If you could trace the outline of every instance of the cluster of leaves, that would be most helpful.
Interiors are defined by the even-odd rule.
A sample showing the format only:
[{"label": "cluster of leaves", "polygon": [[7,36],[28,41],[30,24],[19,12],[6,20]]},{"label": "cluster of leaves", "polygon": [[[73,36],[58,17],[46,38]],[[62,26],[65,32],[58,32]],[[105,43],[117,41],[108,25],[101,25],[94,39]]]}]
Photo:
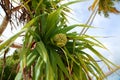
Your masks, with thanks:
[{"label": "cluster of leaves", "polygon": [[[6,56],[6,61],[5,65],[2,57],[0,60],[0,79],[3,80],[14,80],[15,77],[17,73],[16,68],[19,61],[18,59],[14,60],[13,57],[14,56],[9,56],[7,58]],[[4,69],[4,73],[3,71]],[[3,66],[4,66],[4,67],[3,68]]]},{"label": "cluster of leaves", "polygon": [[94,0],[94,2],[92,6],[91,5],[91,9],[94,9],[96,4],[97,6],[98,4],[98,9],[99,13],[103,12],[106,18],[107,17],[109,16],[109,13],[113,13],[117,14],[120,13],[120,11],[116,9],[115,4],[115,3],[119,1],[120,0]]},{"label": "cluster of leaves", "polygon": [[100,54],[94,47],[95,46],[106,49],[102,44],[93,37],[88,35],[80,35],[76,32],[70,32],[73,28],[78,27],[86,27],[86,25],[74,24],[76,25],[67,25],[66,22],[67,22],[66,13],[69,12],[69,8],[67,6],[74,3],[82,1],[83,0],[79,0],[70,2],[63,4],[61,4],[61,0],[21,0],[22,7],[23,6],[24,6],[22,10],[24,12],[21,14],[25,16],[21,16],[20,20],[25,21],[27,22],[25,26],[16,34],[10,38],[6,41],[0,44],[0,51],[1,51],[0,55],[3,54],[6,49],[11,46],[11,44],[21,35],[19,34],[25,33],[24,39],[22,47],[19,51],[20,57],[19,55],[20,61],[20,66],[19,71],[16,76],[14,80],[20,80],[22,79],[27,80],[31,79],[36,80],[91,80],[93,76],[94,77],[98,80],[103,80],[105,76],[102,70],[98,64],[92,56],[87,52],[85,52],[86,49],[92,52],[110,68],[109,63],[112,64],[112,63]]}]

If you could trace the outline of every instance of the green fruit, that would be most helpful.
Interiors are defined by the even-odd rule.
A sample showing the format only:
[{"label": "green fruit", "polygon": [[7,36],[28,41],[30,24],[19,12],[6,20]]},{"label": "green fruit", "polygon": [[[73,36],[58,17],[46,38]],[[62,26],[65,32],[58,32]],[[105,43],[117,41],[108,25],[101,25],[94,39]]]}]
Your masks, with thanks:
[{"label": "green fruit", "polygon": [[56,46],[61,47],[65,46],[67,42],[67,36],[65,34],[61,33],[57,34],[56,34],[53,39],[53,40],[56,45]]}]

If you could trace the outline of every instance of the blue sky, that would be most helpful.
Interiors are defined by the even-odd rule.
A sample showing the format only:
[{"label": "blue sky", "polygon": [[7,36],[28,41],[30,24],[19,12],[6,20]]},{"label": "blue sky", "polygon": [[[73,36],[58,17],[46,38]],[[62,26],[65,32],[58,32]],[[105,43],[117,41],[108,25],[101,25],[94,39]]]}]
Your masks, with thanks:
[{"label": "blue sky", "polygon": [[[101,50],[101,51],[105,57],[106,57],[111,60],[115,63],[119,65],[120,65],[120,19],[119,21],[120,17],[120,14],[117,15],[113,14],[109,14],[111,15],[107,18],[106,18],[102,15],[97,15],[94,20],[92,26],[99,27],[94,29],[89,29],[87,33],[94,36],[112,36],[108,38],[99,38],[100,41],[109,49],[111,53],[110,53],[107,51]],[[72,20],[70,20],[71,25],[72,24],[79,23],[86,23],[86,21],[89,17],[91,13],[92,12],[88,10],[88,8],[93,0],[89,0],[89,1],[82,2],[69,6],[71,7],[73,11],[72,14],[69,15],[71,16],[77,20],[77,22]],[[14,34],[15,32],[16,34],[16,30],[13,30],[11,33],[10,28],[6,28],[8,29],[4,32],[4,36],[1,38],[5,39],[8,38]],[[115,6],[119,6],[120,6],[120,3],[119,3]],[[80,30],[76,29],[76,31],[80,32]],[[0,8],[0,13],[2,12]],[[2,19],[1,15],[0,18],[1,19]],[[120,11],[120,8],[118,7],[119,9]],[[19,28],[18,29],[19,31]]]}]

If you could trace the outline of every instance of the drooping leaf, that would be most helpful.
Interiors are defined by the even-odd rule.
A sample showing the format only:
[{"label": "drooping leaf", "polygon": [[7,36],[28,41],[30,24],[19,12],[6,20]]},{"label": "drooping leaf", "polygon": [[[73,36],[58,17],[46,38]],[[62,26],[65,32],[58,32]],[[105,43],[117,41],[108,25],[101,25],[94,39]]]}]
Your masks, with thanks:
[{"label": "drooping leaf", "polygon": [[45,74],[46,76],[46,80],[50,80],[49,79],[53,80],[54,79],[53,72],[49,59],[47,51],[42,41],[41,41],[36,44],[36,48],[38,52],[42,58],[46,65],[46,70]]},{"label": "drooping leaf", "polygon": [[61,71],[61,75],[63,71],[65,75],[69,78],[70,78],[68,71],[65,65],[60,57],[57,53],[53,53],[53,55],[59,67],[62,72]]},{"label": "drooping leaf", "polygon": [[43,77],[43,75],[41,69],[43,69],[42,65],[43,65],[44,62],[43,61],[40,56],[39,56],[35,66],[34,68],[33,79],[35,80],[39,80],[41,76],[41,73]]}]

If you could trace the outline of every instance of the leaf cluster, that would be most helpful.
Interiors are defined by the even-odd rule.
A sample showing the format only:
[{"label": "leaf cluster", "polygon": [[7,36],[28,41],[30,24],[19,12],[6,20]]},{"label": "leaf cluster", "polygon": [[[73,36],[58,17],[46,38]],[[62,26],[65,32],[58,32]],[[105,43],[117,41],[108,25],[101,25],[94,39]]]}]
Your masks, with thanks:
[{"label": "leaf cluster", "polygon": [[[6,63],[4,64],[4,63],[3,58],[0,58],[0,78],[3,80],[14,80],[15,77],[17,73],[16,71],[17,67],[17,65],[19,61],[18,59],[14,60],[12,56],[8,56],[7,58],[6,56]],[[5,65],[4,71],[4,73],[3,70],[3,67],[4,65]],[[2,76],[2,71],[3,73],[3,75]]]},{"label": "leaf cluster", "polygon": [[99,14],[102,13],[103,13],[105,17],[108,17],[109,15],[109,13],[119,14],[120,12],[115,6],[115,4],[119,2],[119,0],[94,0],[94,2],[90,8],[93,10],[97,4],[98,6],[98,10]]}]

